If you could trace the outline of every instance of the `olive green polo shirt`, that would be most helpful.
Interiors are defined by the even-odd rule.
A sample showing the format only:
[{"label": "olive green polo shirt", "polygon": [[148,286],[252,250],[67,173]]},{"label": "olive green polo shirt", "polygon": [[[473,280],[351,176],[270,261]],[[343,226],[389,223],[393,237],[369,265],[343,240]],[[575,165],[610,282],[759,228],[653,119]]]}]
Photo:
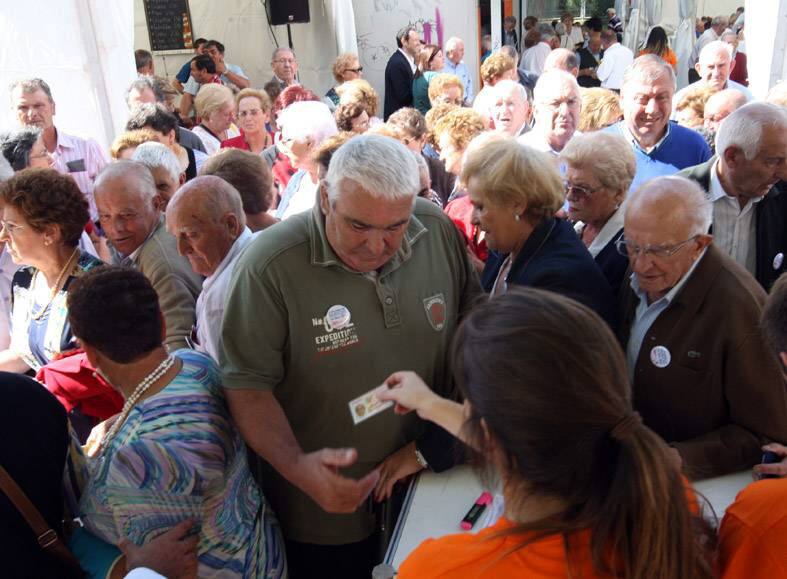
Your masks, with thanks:
[{"label": "olive green polo shirt", "polygon": [[[318,206],[261,232],[238,260],[231,282],[222,330],[223,350],[220,361],[225,389],[271,389],[284,410],[296,438],[306,453],[324,448],[357,447],[358,462],[342,472],[345,476],[360,478],[401,447],[419,436],[425,424],[413,413],[398,417],[391,409],[354,426],[348,402],[382,383],[395,370],[414,370],[439,393],[450,394],[449,346],[460,318],[480,291],[479,281],[467,257],[464,242],[453,223],[434,205],[418,198],[400,250],[379,272],[363,274],[347,268],[336,255],[325,237],[324,218]],[[373,532],[373,516],[362,506],[355,514],[329,514],[266,464],[263,486],[289,540],[320,544],[344,544],[363,540]]]}]

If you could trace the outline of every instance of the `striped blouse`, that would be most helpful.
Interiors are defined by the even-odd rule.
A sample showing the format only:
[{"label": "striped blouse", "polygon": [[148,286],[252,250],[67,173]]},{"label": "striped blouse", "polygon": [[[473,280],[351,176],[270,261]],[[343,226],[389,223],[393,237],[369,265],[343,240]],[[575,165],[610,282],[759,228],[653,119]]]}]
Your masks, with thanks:
[{"label": "striped blouse", "polygon": [[181,371],[162,391],[136,404],[102,457],[90,464],[91,476],[80,502],[80,512],[87,529],[105,541],[116,544],[125,536],[137,544],[143,544],[186,518],[197,521],[200,538],[198,549],[200,578],[276,578],[286,576],[285,554],[278,523],[249,471],[244,443],[232,422],[222,394],[217,367],[208,356],[189,350],[180,350],[175,355],[184,363]]}]

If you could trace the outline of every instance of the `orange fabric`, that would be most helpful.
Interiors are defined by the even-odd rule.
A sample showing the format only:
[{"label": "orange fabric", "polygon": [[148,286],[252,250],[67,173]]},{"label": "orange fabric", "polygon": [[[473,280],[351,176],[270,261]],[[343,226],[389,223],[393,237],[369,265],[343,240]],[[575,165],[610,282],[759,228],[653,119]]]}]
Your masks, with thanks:
[{"label": "orange fabric", "polygon": [[[398,571],[397,579],[407,579],[450,578],[454,579],[526,577],[530,579],[549,579],[568,576],[566,554],[562,535],[552,535],[531,544],[510,554],[505,554],[522,543],[522,535],[488,538],[492,535],[513,526],[509,520],[502,519],[493,526],[474,534],[459,534],[425,541],[403,562]],[[593,572],[590,554],[590,532],[586,531],[579,534],[572,548],[576,546],[574,558],[575,572],[584,579],[602,577]]]},{"label": "orange fabric", "polygon": [[722,579],[760,579],[782,577],[787,577],[787,479],[769,479],[752,483],[738,494],[735,501],[727,510],[720,528],[719,543],[719,567]]},{"label": "orange fabric", "polygon": [[[663,60],[671,65],[675,68],[677,64],[677,58],[675,53],[671,49],[667,49],[667,53],[661,57]],[[642,56],[644,54],[649,53],[649,51],[643,50],[639,52],[638,56]]]}]

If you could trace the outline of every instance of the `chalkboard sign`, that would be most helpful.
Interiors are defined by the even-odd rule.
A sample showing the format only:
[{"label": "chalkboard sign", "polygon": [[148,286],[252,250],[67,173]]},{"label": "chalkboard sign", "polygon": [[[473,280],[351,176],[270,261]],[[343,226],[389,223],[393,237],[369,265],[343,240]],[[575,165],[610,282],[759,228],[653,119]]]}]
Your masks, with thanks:
[{"label": "chalkboard sign", "polygon": [[143,0],[149,35],[151,51],[185,50],[193,48],[193,41],[191,19],[188,0]]}]

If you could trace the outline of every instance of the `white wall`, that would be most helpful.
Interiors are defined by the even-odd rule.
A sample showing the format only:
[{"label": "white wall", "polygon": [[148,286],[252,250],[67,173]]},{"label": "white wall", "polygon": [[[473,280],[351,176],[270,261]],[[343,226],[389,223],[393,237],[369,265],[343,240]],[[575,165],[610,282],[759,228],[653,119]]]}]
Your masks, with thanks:
[{"label": "white wall", "polygon": [[[432,30],[432,40],[436,43],[437,11],[442,21],[443,41],[455,35],[465,39],[466,51],[465,61],[474,76],[474,86],[477,93],[478,44],[476,28],[477,12],[475,0],[357,0],[353,2],[360,57],[364,70],[364,75],[383,97],[385,65],[390,54],[396,49],[395,36],[398,30],[409,23],[415,23],[421,31],[425,22]],[[190,0],[193,36],[217,39],[225,45],[227,61],[241,66],[256,87],[260,87],[271,78],[270,61],[274,44],[268,28],[263,4],[258,0]],[[292,25],[293,43],[299,62],[301,83],[319,94],[323,94],[335,83],[329,68],[337,55],[335,36],[326,6],[331,0],[310,0],[311,23]],[[184,62],[192,57],[190,51],[178,54],[155,55],[156,73],[173,78]],[[135,48],[150,49],[142,0],[134,0],[134,16]],[[286,26],[273,27],[280,46],[287,45]]]},{"label": "white wall", "polygon": [[423,30],[425,24],[431,31],[431,43],[437,44],[437,19],[438,13],[442,26],[442,38],[444,42],[452,36],[458,36],[465,41],[465,62],[473,76],[475,94],[479,91],[477,71],[479,64],[477,29],[477,12],[475,0],[363,0],[354,2],[356,26],[358,38],[359,52],[364,70],[364,75],[380,94],[382,99],[384,87],[384,71],[388,58],[396,49],[395,37],[398,30],[409,24],[415,24],[419,30]]},{"label": "white wall", "polygon": [[[264,6],[260,0],[190,0],[193,38],[217,39],[225,45],[225,58],[227,62],[241,66],[255,87],[261,88],[272,76],[270,65],[272,52],[276,45],[269,30]],[[335,39],[323,0],[310,0],[310,23],[292,25],[293,44],[299,63],[299,72],[301,83],[322,95],[334,83],[329,69],[336,56]],[[178,54],[155,54],[156,74],[173,78],[183,64],[194,55],[189,51]],[[150,49],[142,0],[134,0],[134,18],[135,48]],[[288,45],[286,26],[274,26],[273,30],[280,46]]]}]

